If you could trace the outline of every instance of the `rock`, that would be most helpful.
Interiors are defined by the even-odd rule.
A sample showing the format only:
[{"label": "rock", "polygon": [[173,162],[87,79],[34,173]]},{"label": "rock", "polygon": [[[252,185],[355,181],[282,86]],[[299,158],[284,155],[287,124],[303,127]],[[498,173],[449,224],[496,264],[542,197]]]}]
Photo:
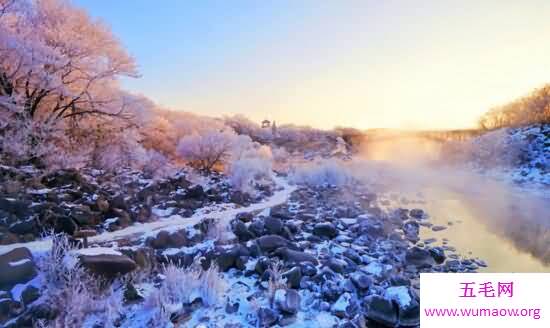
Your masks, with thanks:
[{"label": "rock", "polygon": [[408,221],[403,224],[402,231],[403,229],[404,233],[406,238],[414,242],[419,240],[419,231],[420,225],[415,221]]},{"label": "rock", "polygon": [[76,205],[71,207],[70,216],[81,226],[88,226],[98,224],[100,220],[99,214],[91,211],[90,207],[85,205]]},{"label": "rock", "polygon": [[380,296],[376,295],[373,295],[367,298],[367,302],[366,305],[368,309],[366,315],[368,319],[386,326],[389,327],[395,327],[398,321],[397,312],[393,302]]},{"label": "rock", "polygon": [[441,231],[447,229],[447,227],[446,226],[434,225],[436,226],[432,226],[431,229],[432,231],[436,232]]},{"label": "rock", "polygon": [[117,208],[112,208],[112,212],[118,219],[117,221],[119,226],[125,228],[123,227],[127,227],[132,224],[132,220],[130,214],[125,210]]},{"label": "rock", "polygon": [[407,327],[416,327],[420,325],[420,307],[417,301],[413,300],[408,306],[403,308],[399,307],[399,322],[400,326]]},{"label": "rock", "polygon": [[[19,314],[22,312],[22,307],[20,303],[10,298],[3,298],[1,299],[0,300],[0,320],[9,318]],[[1,327],[5,327],[7,326],[3,326]]]},{"label": "rock", "polygon": [[12,233],[8,232],[3,232],[5,233],[0,232],[0,245],[5,245],[10,244],[17,243],[20,241],[18,236]]},{"label": "rock", "polygon": [[222,249],[220,254],[217,257],[217,261],[220,271],[224,272],[235,266],[236,261],[239,256],[239,251],[238,247],[234,247],[230,249]]},{"label": "rock", "polygon": [[96,205],[98,210],[103,213],[107,213],[109,211],[110,207],[108,200],[102,197],[98,197],[98,198],[96,201]]},{"label": "rock", "polygon": [[362,220],[361,220],[359,224],[360,226],[360,231],[362,235],[368,236],[372,238],[376,238],[384,236],[385,234],[384,228],[381,222],[379,222],[371,218],[366,218]]},{"label": "rock", "polygon": [[78,170],[74,169],[62,169],[64,170],[59,170],[42,178],[41,183],[50,188],[59,187],[70,185],[76,186],[81,184],[85,182]]},{"label": "rock", "polygon": [[32,214],[30,207],[31,203],[30,201],[17,199],[0,197],[0,210],[14,215],[19,218],[24,218]]},{"label": "rock", "polygon": [[181,230],[170,233],[170,232],[163,230],[158,232],[156,236],[147,238],[146,243],[149,246],[155,249],[178,248],[188,245],[189,241],[187,237],[186,230]]},{"label": "rock", "polygon": [[248,194],[240,191],[236,191],[231,193],[230,198],[231,202],[232,202],[239,205],[244,205],[249,202],[250,198]]},{"label": "rock", "polygon": [[416,219],[421,219],[423,218],[425,214],[423,210],[421,209],[413,209],[409,211],[409,216]]},{"label": "rock", "polygon": [[138,302],[144,300],[143,296],[139,293],[131,282],[127,282],[129,283],[126,283],[123,296],[124,296],[124,303],[127,304]]},{"label": "rock", "polygon": [[243,221],[236,219],[231,222],[231,228],[233,232],[237,237],[240,242],[245,242],[254,238],[254,236],[248,229]]},{"label": "rock", "polygon": [[318,262],[314,255],[299,251],[292,250],[286,247],[282,247],[275,250],[275,255],[280,257],[286,262],[290,264],[300,264],[304,262],[308,262],[314,265],[318,265]]},{"label": "rock", "polygon": [[120,254],[99,254],[95,255],[80,255],[79,258],[82,265],[93,273],[106,278],[114,278],[119,275],[123,275],[136,269],[137,265],[132,259],[127,256]]},{"label": "rock", "polygon": [[264,223],[263,220],[255,220],[249,225],[248,230],[257,237],[264,235],[265,231]]},{"label": "rock", "polygon": [[202,200],[206,196],[204,190],[204,188],[200,185],[196,185],[187,189],[185,194],[187,198],[196,199]]},{"label": "rock", "polygon": [[227,304],[226,302],[225,311],[228,315],[229,314],[237,313],[240,306],[240,303],[238,302],[231,302],[228,300]]},{"label": "rock", "polygon": [[73,235],[75,231],[79,230],[78,229],[78,225],[75,221],[75,220],[68,216],[58,216],[56,222],[55,220],[55,224],[54,231],[57,233],[65,233],[69,235]]},{"label": "rock", "polygon": [[289,245],[289,241],[277,235],[266,235],[256,239],[257,244],[258,244],[262,251],[266,252],[270,252],[276,250],[277,248],[286,247]]},{"label": "rock", "polygon": [[336,302],[331,306],[331,310],[337,317],[341,318],[353,318],[358,311],[358,307],[357,302],[351,294],[346,292],[340,296]]},{"label": "rock", "polygon": [[434,259],[437,264],[440,264],[444,262],[446,258],[445,252],[443,248],[441,247],[433,247],[429,249],[429,252]]},{"label": "rock", "polygon": [[264,220],[264,226],[268,234],[273,234],[277,235],[281,233],[283,228],[283,225],[281,219],[273,217],[266,217]]},{"label": "rock", "polygon": [[354,250],[350,248],[348,248],[345,250],[343,255],[357,264],[361,264],[362,263],[361,256]]},{"label": "rock", "polygon": [[252,213],[248,212],[241,212],[243,213],[238,213],[235,218],[245,223],[250,222],[252,221],[253,217],[254,217]]},{"label": "rock", "polygon": [[435,261],[429,251],[420,248],[415,246],[407,250],[405,258],[408,264],[412,264],[418,267],[429,267],[435,264]]},{"label": "rock", "polygon": [[315,225],[313,230],[313,234],[320,237],[324,237],[330,239],[334,238],[338,235],[338,231],[337,229],[332,223],[328,222],[323,222],[325,223],[319,223]]},{"label": "rock", "polygon": [[359,271],[357,271],[349,275],[354,285],[361,290],[367,290],[372,286],[373,282],[371,278],[367,275],[366,274]]},{"label": "rock", "polygon": [[377,261],[371,261],[363,270],[366,272],[374,276],[374,277],[381,278],[386,275],[386,274],[388,270],[387,266]]},{"label": "rock", "polygon": [[278,309],[282,312],[290,314],[295,314],[300,308],[300,295],[296,290],[292,289],[279,289],[275,291],[274,298],[274,303],[277,309]]},{"label": "rock", "polygon": [[31,252],[26,248],[20,247],[12,250],[4,254],[0,255],[0,286],[14,287],[14,285],[27,282],[36,276],[36,266],[33,260]]},{"label": "rock", "polygon": [[398,303],[399,308],[406,308],[411,304],[412,300],[408,287],[404,286],[395,286],[393,287],[388,287],[384,292],[384,298],[394,301],[397,305]]},{"label": "rock", "polygon": [[301,269],[302,275],[307,276],[313,276],[317,274],[317,268],[312,264],[308,262],[301,263]]},{"label": "rock", "polygon": [[275,218],[283,219],[284,220],[288,220],[293,218],[293,216],[288,209],[286,205],[277,205],[279,206],[275,206],[270,209],[270,215]]},{"label": "rock", "polygon": [[335,282],[331,280],[328,280],[323,283],[321,287],[321,291],[322,297],[326,300],[330,302],[335,302],[340,296],[343,292],[343,289]]},{"label": "rock", "polygon": [[172,248],[180,248],[189,244],[185,228],[181,230],[175,231],[169,234],[168,239],[168,246]]},{"label": "rock", "polygon": [[156,236],[147,238],[145,244],[155,249],[164,249],[169,247],[169,232],[164,230],[159,232],[158,232]]},{"label": "rock", "polygon": [[274,310],[265,307],[261,307],[258,311],[258,315],[257,313],[259,327],[271,327],[275,325],[278,319],[278,317]]},{"label": "rock", "polygon": [[342,273],[346,272],[348,267],[348,263],[346,261],[332,257],[331,257],[326,264],[331,270],[338,273]]},{"label": "rock", "polygon": [[300,267],[294,267],[289,270],[283,273],[282,277],[286,279],[288,285],[292,288],[297,289],[300,287],[300,283],[302,278],[302,273]]},{"label": "rock", "polygon": [[34,234],[32,235],[38,234],[36,222],[35,220],[31,218],[32,219],[28,219],[17,222],[11,225],[10,224],[9,230],[10,232],[21,235],[28,234]]},{"label": "rock", "polygon": [[23,291],[21,295],[21,299],[24,305],[27,306],[36,300],[40,297],[40,291],[37,287],[30,285],[23,290]]},{"label": "rock", "polygon": [[255,266],[255,270],[258,274],[263,275],[265,271],[269,269],[272,263],[270,259],[267,257],[260,257],[257,261]]}]

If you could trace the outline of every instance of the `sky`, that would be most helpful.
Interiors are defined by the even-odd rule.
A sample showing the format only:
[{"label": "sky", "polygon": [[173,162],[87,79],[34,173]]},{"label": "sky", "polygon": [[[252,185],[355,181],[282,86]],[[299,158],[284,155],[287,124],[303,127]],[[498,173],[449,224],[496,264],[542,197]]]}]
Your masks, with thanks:
[{"label": "sky", "polygon": [[256,121],[267,119],[322,128],[332,127],[442,129],[472,127],[480,115],[491,107],[513,100],[550,81],[550,0],[516,0],[452,1],[448,0],[322,1],[291,0],[235,1],[128,0],[72,0],[75,4],[88,10],[90,14],[107,23],[139,64],[141,78],[122,81],[126,89],[147,96],[162,106],[212,116],[241,113]]}]

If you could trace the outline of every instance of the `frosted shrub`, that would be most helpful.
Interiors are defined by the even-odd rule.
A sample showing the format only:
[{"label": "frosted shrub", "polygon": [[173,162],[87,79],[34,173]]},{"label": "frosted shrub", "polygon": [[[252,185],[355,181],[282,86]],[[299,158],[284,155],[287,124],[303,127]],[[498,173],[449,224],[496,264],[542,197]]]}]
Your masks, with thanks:
[{"label": "frosted shrub", "polygon": [[200,297],[204,305],[211,306],[218,303],[226,288],[226,283],[219,274],[217,266],[212,264],[208,270],[203,270],[199,263],[196,262],[188,268],[179,267],[171,263],[165,266],[163,272],[165,278],[164,282],[160,288],[149,295],[145,305],[148,308],[160,311],[159,316],[161,317],[172,312],[176,312],[182,304],[188,304]]},{"label": "frosted shrub", "polygon": [[111,126],[95,132],[94,141],[94,147],[92,157],[92,166],[109,171],[115,171],[118,169],[126,167],[138,168],[142,168],[148,160],[147,152],[140,143],[138,132],[136,130],[130,129],[119,131],[119,127]]},{"label": "frosted shrub", "polygon": [[229,158],[234,136],[233,133],[225,131],[211,131],[201,134],[193,134],[182,138],[177,147],[177,154],[189,162],[191,166],[205,173],[209,173],[214,167],[214,166],[222,164]]},{"label": "frosted shrub", "polygon": [[261,185],[269,183],[271,181],[272,173],[272,166],[270,160],[262,158],[244,158],[231,163],[229,171],[229,180],[231,184],[235,189],[251,193],[253,193],[255,184]]},{"label": "frosted shrub", "polygon": [[461,141],[447,142],[443,147],[443,158],[452,163],[472,162],[478,166],[483,168],[502,167],[507,167],[515,165],[520,161],[523,148],[527,145],[523,140],[513,138],[510,134],[508,129],[501,129],[492,131],[467,141]]},{"label": "frosted shrub", "polygon": [[271,264],[267,271],[269,273],[268,290],[268,295],[271,303],[273,303],[277,290],[284,290],[288,288],[288,284],[286,278],[283,278],[282,274],[283,270],[283,265],[280,261],[276,261]]},{"label": "frosted shrub", "polygon": [[212,219],[214,220],[208,221],[207,232],[207,239],[215,241],[217,244],[221,244],[223,245],[228,243],[234,240],[235,236],[230,227],[230,223],[226,220],[218,220]]},{"label": "frosted shrub", "polygon": [[100,321],[106,327],[114,327],[114,323],[119,317],[122,312],[122,293],[115,293],[112,287],[101,290],[100,285],[101,281],[91,275],[78,264],[78,260],[69,253],[72,249],[66,236],[61,234],[52,236],[52,247],[50,252],[39,261],[39,266],[44,275],[46,283],[46,293],[50,301],[55,305],[59,312],[51,326],[56,327],[82,327],[89,317]]},{"label": "frosted shrub", "polygon": [[500,129],[485,134],[470,141],[470,148],[469,155],[472,160],[484,167],[504,166],[504,167],[513,165],[518,161],[521,153],[521,150],[524,145],[520,140],[514,140],[510,137],[508,129]]},{"label": "frosted shrub", "polygon": [[143,170],[145,174],[154,178],[163,178],[171,175],[175,173],[175,168],[170,162],[166,156],[159,152],[153,149],[148,149],[145,154],[145,158],[143,166]]},{"label": "frosted shrub", "polygon": [[301,165],[295,168],[291,174],[290,178],[294,183],[307,185],[316,187],[331,186],[344,186],[351,182],[352,177],[344,165],[344,164],[336,160],[324,160],[324,161],[309,163]]},{"label": "frosted shrub", "polygon": [[266,185],[272,182],[272,157],[271,150],[267,145],[259,146],[258,144],[249,142],[250,143],[242,143],[235,147],[232,154],[232,159],[226,169],[226,172],[229,178],[230,183],[235,189],[247,192],[253,194],[255,189],[256,185]]}]

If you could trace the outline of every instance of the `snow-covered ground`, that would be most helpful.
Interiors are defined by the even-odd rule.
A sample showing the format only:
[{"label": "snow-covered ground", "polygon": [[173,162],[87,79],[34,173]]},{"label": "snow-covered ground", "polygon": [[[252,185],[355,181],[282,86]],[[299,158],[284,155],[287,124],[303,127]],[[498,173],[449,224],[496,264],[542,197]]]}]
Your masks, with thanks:
[{"label": "snow-covered ground", "polygon": [[493,131],[474,139],[471,143],[475,154],[480,155],[473,158],[471,165],[475,170],[482,172],[486,175],[499,180],[509,181],[523,188],[548,196],[550,188],[550,125],[540,125],[502,129]]},{"label": "snow-covered ground", "polygon": [[[291,193],[295,190],[295,186],[289,185],[285,178],[275,177],[274,179],[277,185],[277,189],[271,197],[262,202],[253,204],[246,207],[242,207],[232,204],[213,205],[201,209],[191,217],[187,218],[177,215],[171,215],[152,222],[144,223],[138,223],[123,229],[111,232],[105,232],[89,238],[89,243],[97,243],[109,241],[115,241],[122,238],[132,236],[152,236],[162,230],[169,231],[177,231],[196,224],[205,217],[223,221],[232,219],[237,213],[258,211],[278,205],[286,201]],[[29,242],[4,245],[0,245],[0,255],[20,247],[26,247],[34,253],[43,253],[49,250],[52,245],[52,241],[50,237],[45,239]]]}]

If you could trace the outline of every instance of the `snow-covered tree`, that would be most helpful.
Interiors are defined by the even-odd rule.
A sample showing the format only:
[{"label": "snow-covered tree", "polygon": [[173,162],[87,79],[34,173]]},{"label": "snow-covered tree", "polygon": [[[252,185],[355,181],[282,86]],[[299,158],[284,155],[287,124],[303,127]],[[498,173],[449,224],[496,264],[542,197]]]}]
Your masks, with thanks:
[{"label": "snow-covered tree", "polygon": [[17,104],[24,113],[34,120],[39,119],[46,121],[80,117],[86,115],[121,115],[127,105],[127,99],[119,92],[117,81],[118,76],[137,76],[134,62],[111,32],[107,26],[100,22],[91,19],[84,10],[79,9],[64,0],[16,1],[0,0],[0,97],[8,97],[13,104]]},{"label": "snow-covered tree", "polygon": [[196,133],[182,138],[179,143],[177,149],[177,153],[184,159],[188,161],[190,165],[206,173],[210,172],[216,165],[223,164],[223,162],[229,158],[235,135],[235,134],[226,130],[214,130],[200,134]]}]

